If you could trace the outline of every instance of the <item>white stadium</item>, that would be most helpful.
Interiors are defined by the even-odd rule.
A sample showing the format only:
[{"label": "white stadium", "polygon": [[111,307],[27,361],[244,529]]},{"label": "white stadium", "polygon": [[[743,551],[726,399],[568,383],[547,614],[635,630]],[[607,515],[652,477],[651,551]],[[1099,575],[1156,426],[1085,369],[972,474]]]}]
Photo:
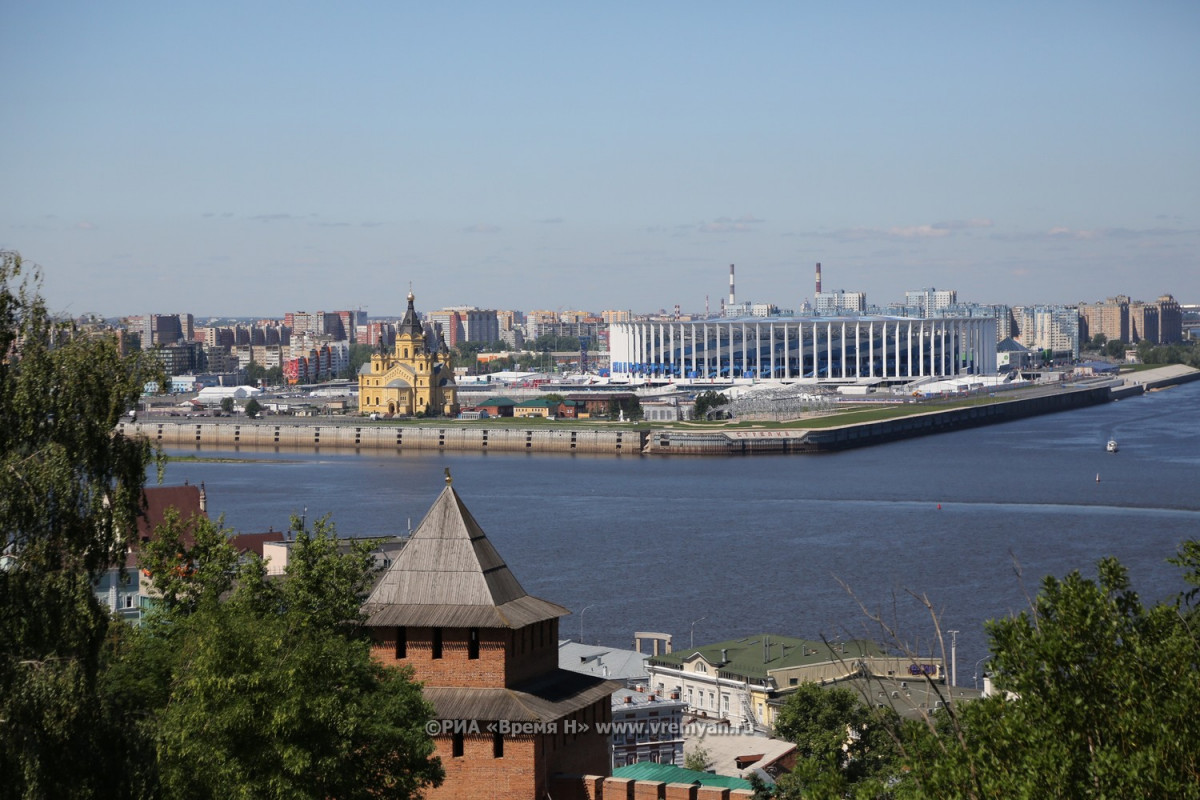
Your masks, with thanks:
[{"label": "white stadium", "polygon": [[989,318],[913,318],[878,316],[845,317],[782,317],[612,323],[610,329],[611,374],[614,379],[657,381],[718,380],[799,380],[844,382],[874,379],[888,383],[997,373],[996,320]]}]

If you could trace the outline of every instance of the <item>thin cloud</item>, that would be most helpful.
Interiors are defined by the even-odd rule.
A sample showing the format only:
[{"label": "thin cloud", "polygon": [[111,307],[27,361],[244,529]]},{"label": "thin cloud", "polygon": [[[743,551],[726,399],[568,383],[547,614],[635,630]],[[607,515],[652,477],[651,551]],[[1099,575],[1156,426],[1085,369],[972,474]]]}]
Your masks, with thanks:
[{"label": "thin cloud", "polygon": [[479,223],[462,228],[463,233],[476,234],[493,234],[498,232],[502,229],[494,225]]},{"label": "thin cloud", "polygon": [[75,223],[74,228],[80,230],[93,230],[97,227],[93,223],[86,221],[82,221]]},{"label": "thin cloud", "polygon": [[752,231],[754,226],[763,222],[763,220],[752,215],[744,215],[736,217],[720,217],[710,221],[702,223],[695,229],[702,233],[744,233]]},{"label": "thin cloud", "polygon": [[564,222],[564,219],[561,217],[552,217],[536,220],[537,223],[542,224],[560,224]]},{"label": "thin cloud", "polygon": [[264,222],[268,222],[292,220],[302,219],[295,215],[287,213],[274,213],[272,214],[264,214],[252,216],[249,218],[252,220]]},{"label": "thin cloud", "polygon": [[904,239],[942,238],[950,235],[951,231],[944,228],[939,228],[932,225],[917,225],[919,226],[896,227],[892,227],[885,232],[887,236]]},{"label": "thin cloud", "polygon": [[951,231],[993,227],[993,220],[986,218],[975,218],[967,220],[956,220],[934,223],[931,227],[935,229]]}]

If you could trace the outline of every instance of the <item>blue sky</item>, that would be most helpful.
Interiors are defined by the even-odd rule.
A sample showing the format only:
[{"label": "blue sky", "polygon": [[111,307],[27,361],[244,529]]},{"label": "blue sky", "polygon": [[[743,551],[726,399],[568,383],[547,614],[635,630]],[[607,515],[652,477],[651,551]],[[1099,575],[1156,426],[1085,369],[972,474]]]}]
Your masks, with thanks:
[{"label": "blue sky", "polygon": [[813,264],[822,262],[826,290],[866,291],[869,302],[884,304],[920,287],[957,288],[961,300],[1014,303],[1094,301],[1120,292],[1145,300],[1170,291],[1182,302],[1200,302],[1200,2],[828,3],[153,3],[0,1],[0,109],[0,245],[42,266],[50,306],[71,312],[279,315],[287,311],[364,307],[372,316],[401,312],[410,282],[423,310],[454,304],[523,309],[702,309],[728,295],[728,264],[737,263],[737,298],[794,307],[813,293]]}]

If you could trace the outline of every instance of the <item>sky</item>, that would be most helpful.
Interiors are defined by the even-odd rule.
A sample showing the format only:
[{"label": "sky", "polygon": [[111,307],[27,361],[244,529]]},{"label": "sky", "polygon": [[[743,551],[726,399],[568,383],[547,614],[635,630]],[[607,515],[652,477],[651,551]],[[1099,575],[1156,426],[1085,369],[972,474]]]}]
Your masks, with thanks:
[{"label": "sky", "polygon": [[959,301],[1018,304],[1094,302],[1117,294],[1200,303],[1200,2],[751,2],[322,2],[0,2],[0,109],[0,245],[42,268],[42,291],[52,309],[68,313],[281,316],[285,311],[363,309],[371,316],[402,314],[410,285],[421,311],[454,305],[526,310],[716,311],[729,290],[729,264],[736,264],[736,299],[794,308],[812,297],[814,264],[822,262],[824,290],[863,291],[869,303],[886,305],[919,288],[957,289]]}]

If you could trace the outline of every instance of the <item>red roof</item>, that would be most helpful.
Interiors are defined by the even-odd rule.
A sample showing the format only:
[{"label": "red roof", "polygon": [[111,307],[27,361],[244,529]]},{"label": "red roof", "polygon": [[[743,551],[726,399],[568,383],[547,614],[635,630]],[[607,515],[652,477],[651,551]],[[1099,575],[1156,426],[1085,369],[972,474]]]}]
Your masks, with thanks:
[{"label": "red roof", "polygon": [[[147,540],[164,520],[167,510],[173,508],[177,510],[182,520],[187,521],[199,516],[207,518],[207,513],[201,509],[201,488],[191,485],[169,487],[146,487],[143,492],[143,510],[138,520],[137,537],[127,545],[126,566],[132,568],[137,566],[137,550],[140,542]],[[186,526],[183,533],[184,543],[190,546],[192,539],[190,526]]]}]

